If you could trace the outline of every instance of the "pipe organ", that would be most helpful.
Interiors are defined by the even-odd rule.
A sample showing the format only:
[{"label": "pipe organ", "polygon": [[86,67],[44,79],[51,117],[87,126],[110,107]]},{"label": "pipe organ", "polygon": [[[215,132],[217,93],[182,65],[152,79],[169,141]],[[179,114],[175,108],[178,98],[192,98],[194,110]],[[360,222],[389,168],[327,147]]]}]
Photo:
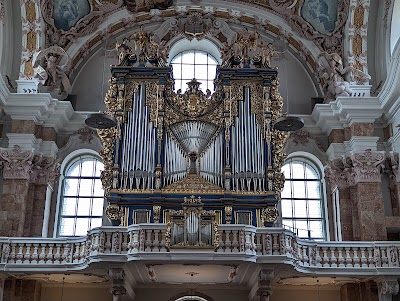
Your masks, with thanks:
[{"label": "pipe organ", "polygon": [[[105,167],[101,177],[108,202],[107,215],[115,223],[129,224],[133,222],[132,213],[139,209],[151,211],[150,222],[170,223],[170,231],[175,235],[170,243],[184,245],[210,245],[215,223],[251,223],[256,226],[272,226],[278,215],[276,207],[284,181],[281,169],[285,156],[283,150],[288,134],[274,129],[272,124],[282,116],[283,101],[278,92],[277,70],[265,64],[270,61],[264,48],[265,43],[254,42],[258,37],[246,32],[237,34],[236,46],[223,49],[223,63],[218,67],[214,93],[204,92],[196,79],[189,81],[186,90],[175,92],[172,68],[166,65],[167,54],[158,50],[163,41],[157,42],[153,35],[142,30],[118,45],[119,65],[113,66],[110,87],[105,100],[107,108],[106,113],[115,117],[118,125],[113,128],[97,130],[103,144],[102,155]],[[201,198],[201,203],[192,204],[184,203],[188,212],[180,212],[183,200],[192,196],[191,200]],[[204,212],[208,212],[212,219],[204,220]],[[249,38],[253,41],[253,47],[249,48]],[[244,211],[247,218],[238,218]]]}]

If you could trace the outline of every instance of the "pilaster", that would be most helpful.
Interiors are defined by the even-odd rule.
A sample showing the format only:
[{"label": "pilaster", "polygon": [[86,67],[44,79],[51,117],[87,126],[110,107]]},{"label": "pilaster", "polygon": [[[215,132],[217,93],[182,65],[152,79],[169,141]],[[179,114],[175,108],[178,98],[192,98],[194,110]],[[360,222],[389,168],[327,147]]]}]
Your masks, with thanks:
[{"label": "pilaster", "polygon": [[48,184],[53,184],[59,173],[59,164],[55,157],[44,157],[41,155],[34,155],[33,150],[24,151],[17,145],[12,149],[0,149],[0,159],[3,169],[3,193],[1,197],[0,208],[0,236],[41,236],[41,232],[44,214],[44,207],[46,200],[46,192]]},{"label": "pilaster", "polygon": [[357,201],[357,209],[360,226],[360,239],[364,241],[382,240],[386,240],[387,237],[385,224],[384,203],[381,185],[381,172],[385,158],[384,152],[374,152],[370,150],[367,150],[362,153],[355,153],[351,158],[355,184],[355,198]]}]

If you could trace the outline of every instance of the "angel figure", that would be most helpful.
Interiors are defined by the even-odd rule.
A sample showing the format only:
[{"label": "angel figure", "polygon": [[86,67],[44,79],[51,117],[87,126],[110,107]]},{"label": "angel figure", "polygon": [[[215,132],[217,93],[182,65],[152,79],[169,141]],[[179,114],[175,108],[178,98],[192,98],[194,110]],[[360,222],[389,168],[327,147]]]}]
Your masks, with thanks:
[{"label": "angel figure", "polygon": [[131,53],[132,55],[132,50],[130,46],[127,45],[128,39],[124,38],[122,42],[123,43],[118,43],[116,44],[116,48],[118,52],[118,62],[120,66]]},{"label": "angel figure", "polygon": [[35,69],[35,73],[34,77],[37,78],[41,85],[40,92],[46,92],[51,94],[55,98],[62,100],[66,98],[71,90],[71,85],[67,73],[70,67],[70,59],[66,52],[60,46],[52,46],[38,52],[33,59],[33,68]]},{"label": "angel figure", "polygon": [[259,36],[257,32],[250,33],[247,28],[246,28],[239,33],[235,48],[234,49],[235,55],[244,57],[244,58],[248,57],[251,51],[255,51],[258,45],[258,40]]},{"label": "angel figure", "polygon": [[339,55],[335,53],[329,54],[325,52],[318,57],[324,56],[328,62],[329,66],[325,68],[321,65],[320,77],[324,79],[327,83],[323,86],[327,91],[326,100],[333,100],[340,96],[351,96],[352,92],[350,87],[350,83],[344,79],[345,75],[350,72],[361,74],[365,77],[369,77],[361,71],[351,66],[343,67],[342,59]]},{"label": "angel figure", "polygon": [[271,58],[277,55],[279,53],[278,52],[271,43],[266,44],[265,42],[261,42],[260,45],[261,51],[255,56],[261,64],[261,66],[271,68]]}]

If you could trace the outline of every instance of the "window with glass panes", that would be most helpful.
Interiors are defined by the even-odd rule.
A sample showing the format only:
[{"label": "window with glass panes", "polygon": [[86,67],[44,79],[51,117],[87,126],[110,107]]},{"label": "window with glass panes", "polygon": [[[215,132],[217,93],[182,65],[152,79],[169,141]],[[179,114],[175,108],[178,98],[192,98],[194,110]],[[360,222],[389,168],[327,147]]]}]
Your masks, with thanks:
[{"label": "window with glass panes", "polygon": [[199,82],[203,83],[200,86],[200,87],[204,93],[208,89],[213,92],[214,88],[214,84],[213,82],[216,76],[217,60],[212,56],[208,53],[203,51],[197,50],[188,50],[178,54],[171,60],[171,64],[173,69],[173,75],[175,83],[175,91],[181,89],[183,93],[187,87],[186,83],[190,81],[194,78]]},{"label": "window with glass panes", "polygon": [[292,158],[286,162],[282,169],[286,179],[284,188],[282,192],[281,208],[282,224],[293,231],[301,238],[310,238],[318,240],[325,240],[324,217],[323,203],[324,205],[322,179],[321,174],[316,166],[309,160],[305,158]]},{"label": "window with glass panes", "polygon": [[74,159],[65,169],[61,183],[62,187],[61,204],[60,208],[58,234],[60,236],[81,236],[86,235],[88,230],[102,225],[102,221],[104,201],[104,193],[100,177],[100,173],[103,168],[103,163],[96,157],[89,155],[83,155]]}]

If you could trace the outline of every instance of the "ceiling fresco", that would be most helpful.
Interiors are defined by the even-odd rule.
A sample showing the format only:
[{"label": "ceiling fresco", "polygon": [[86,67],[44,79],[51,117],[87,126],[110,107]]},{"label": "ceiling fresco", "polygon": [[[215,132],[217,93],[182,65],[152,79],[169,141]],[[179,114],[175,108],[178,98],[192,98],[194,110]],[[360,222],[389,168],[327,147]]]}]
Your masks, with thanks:
[{"label": "ceiling fresco", "polygon": [[338,1],[332,0],[328,1],[324,0],[305,0],[302,7],[301,12],[301,16],[309,23],[313,26],[315,30],[322,34],[327,34],[332,33],[335,29],[335,25],[337,18],[337,11]]},{"label": "ceiling fresco", "polygon": [[91,8],[90,3],[86,0],[54,0],[53,5],[53,15],[54,23],[57,29],[67,31],[74,26],[75,26],[78,21],[83,17],[90,13]]}]

